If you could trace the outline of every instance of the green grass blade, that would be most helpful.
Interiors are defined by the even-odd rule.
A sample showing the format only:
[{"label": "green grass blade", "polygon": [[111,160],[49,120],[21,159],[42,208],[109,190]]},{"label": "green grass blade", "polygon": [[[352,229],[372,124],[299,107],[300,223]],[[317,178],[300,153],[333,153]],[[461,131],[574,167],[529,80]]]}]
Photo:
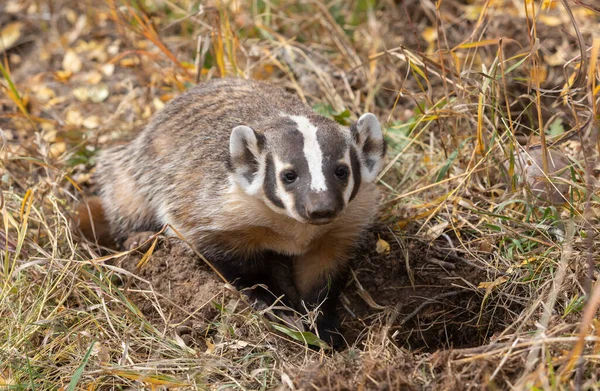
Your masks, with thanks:
[{"label": "green grass blade", "polygon": [[74,391],[77,384],[82,375],[86,365],[91,353],[96,341],[93,341],[84,358],[81,364],[75,372],[68,386],[67,391]]}]

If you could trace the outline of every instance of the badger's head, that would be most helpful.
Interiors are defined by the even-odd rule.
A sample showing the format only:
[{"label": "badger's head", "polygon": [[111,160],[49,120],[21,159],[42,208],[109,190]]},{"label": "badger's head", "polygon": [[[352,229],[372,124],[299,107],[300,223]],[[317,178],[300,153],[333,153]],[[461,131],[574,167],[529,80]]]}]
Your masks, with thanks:
[{"label": "badger's head", "polygon": [[381,169],[386,148],[379,122],[373,114],[367,113],[348,129],[333,121],[318,115],[298,116],[284,114],[257,129],[242,125],[233,128],[230,139],[230,166],[234,183],[250,195],[258,197],[273,210],[304,223],[319,225],[333,222],[357,195],[363,186],[373,182]]}]

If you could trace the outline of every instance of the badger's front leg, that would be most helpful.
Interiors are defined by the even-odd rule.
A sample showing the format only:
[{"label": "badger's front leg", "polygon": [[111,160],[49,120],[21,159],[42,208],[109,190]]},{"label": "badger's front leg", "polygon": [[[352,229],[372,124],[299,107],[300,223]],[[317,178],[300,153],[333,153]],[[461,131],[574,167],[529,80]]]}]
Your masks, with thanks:
[{"label": "badger's front leg", "polygon": [[[265,253],[256,254],[250,258],[246,259],[234,256],[213,260],[213,264],[225,278],[239,290],[243,290],[249,298],[251,302],[257,302],[258,307],[271,306],[279,297],[283,296],[282,301],[283,303],[291,308],[297,299],[297,294],[295,290],[291,276],[292,272],[292,265],[291,258],[278,254],[270,252],[263,252]],[[266,287],[257,286],[252,290],[247,289],[256,285],[263,285]]]},{"label": "badger's front leg", "polygon": [[321,242],[319,246],[315,247],[307,253],[297,258],[294,262],[294,274],[296,286],[301,299],[309,310],[318,309],[318,315],[316,321],[316,327],[320,338],[337,350],[344,346],[345,341],[340,331],[340,323],[336,308],[338,303],[339,295],[342,289],[348,261],[348,248],[334,243]]}]

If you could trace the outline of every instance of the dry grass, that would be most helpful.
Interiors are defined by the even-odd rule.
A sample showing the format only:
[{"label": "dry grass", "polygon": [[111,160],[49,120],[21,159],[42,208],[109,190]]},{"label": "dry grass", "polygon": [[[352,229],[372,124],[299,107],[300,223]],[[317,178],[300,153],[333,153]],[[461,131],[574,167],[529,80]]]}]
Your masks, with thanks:
[{"label": "dry grass", "polygon": [[[600,141],[598,134],[600,11],[593,1],[416,1],[221,1],[202,3],[184,0],[127,1],[9,0],[0,5],[1,40],[0,125],[2,132],[2,211],[0,283],[0,389],[223,389],[600,389],[598,244]],[[349,350],[335,354],[313,351],[282,333],[274,332],[261,315],[241,304],[239,296],[217,282],[209,298],[192,308],[145,278],[144,270],[154,262],[174,256],[162,247],[153,255],[110,253],[70,232],[70,213],[75,202],[93,191],[94,154],[104,146],[132,137],[165,102],[198,81],[225,76],[267,79],[294,90],[311,106],[345,124],[370,110],[382,120],[390,146],[389,163],[380,179],[384,193],[381,236],[391,247],[390,254],[375,251],[376,235],[355,265],[356,273],[345,294],[348,313],[358,301],[368,310],[345,323],[357,336]],[[387,268],[400,269],[407,286],[367,277]],[[387,285],[422,296],[411,307],[401,293],[382,295]],[[141,269],[123,267],[123,260],[148,262]],[[197,331],[185,337],[181,330],[189,325]],[[535,192],[552,202],[536,200]],[[185,319],[171,317],[176,309]],[[423,261],[423,251],[435,255]]]}]

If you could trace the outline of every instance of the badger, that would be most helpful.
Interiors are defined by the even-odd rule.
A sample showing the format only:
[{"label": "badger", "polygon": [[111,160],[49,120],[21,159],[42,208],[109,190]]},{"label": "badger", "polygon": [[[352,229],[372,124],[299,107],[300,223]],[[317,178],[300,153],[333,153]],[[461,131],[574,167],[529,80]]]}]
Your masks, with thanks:
[{"label": "badger", "polygon": [[251,298],[269,305],[282,295],[297,311],[318,310],[315,323],[317,336],[337,349],[344,344],[336,307],[348,263],[359,240],[378,213],[379,195],[375,180],[382,167],[386,146],[378,120],[372,113],[364,113],[352,126],[347,127],[316,113],[293,94],[266,82],[224,78],[207,81],[188,90],[170,101],[131,142],[105,150],[99,155],[96,173],[102,211],[112,237],[120,243],[135,233],[159,230],[168,225],[184,237],[229,281],[239,289],[255,287],[249,294]]}]

